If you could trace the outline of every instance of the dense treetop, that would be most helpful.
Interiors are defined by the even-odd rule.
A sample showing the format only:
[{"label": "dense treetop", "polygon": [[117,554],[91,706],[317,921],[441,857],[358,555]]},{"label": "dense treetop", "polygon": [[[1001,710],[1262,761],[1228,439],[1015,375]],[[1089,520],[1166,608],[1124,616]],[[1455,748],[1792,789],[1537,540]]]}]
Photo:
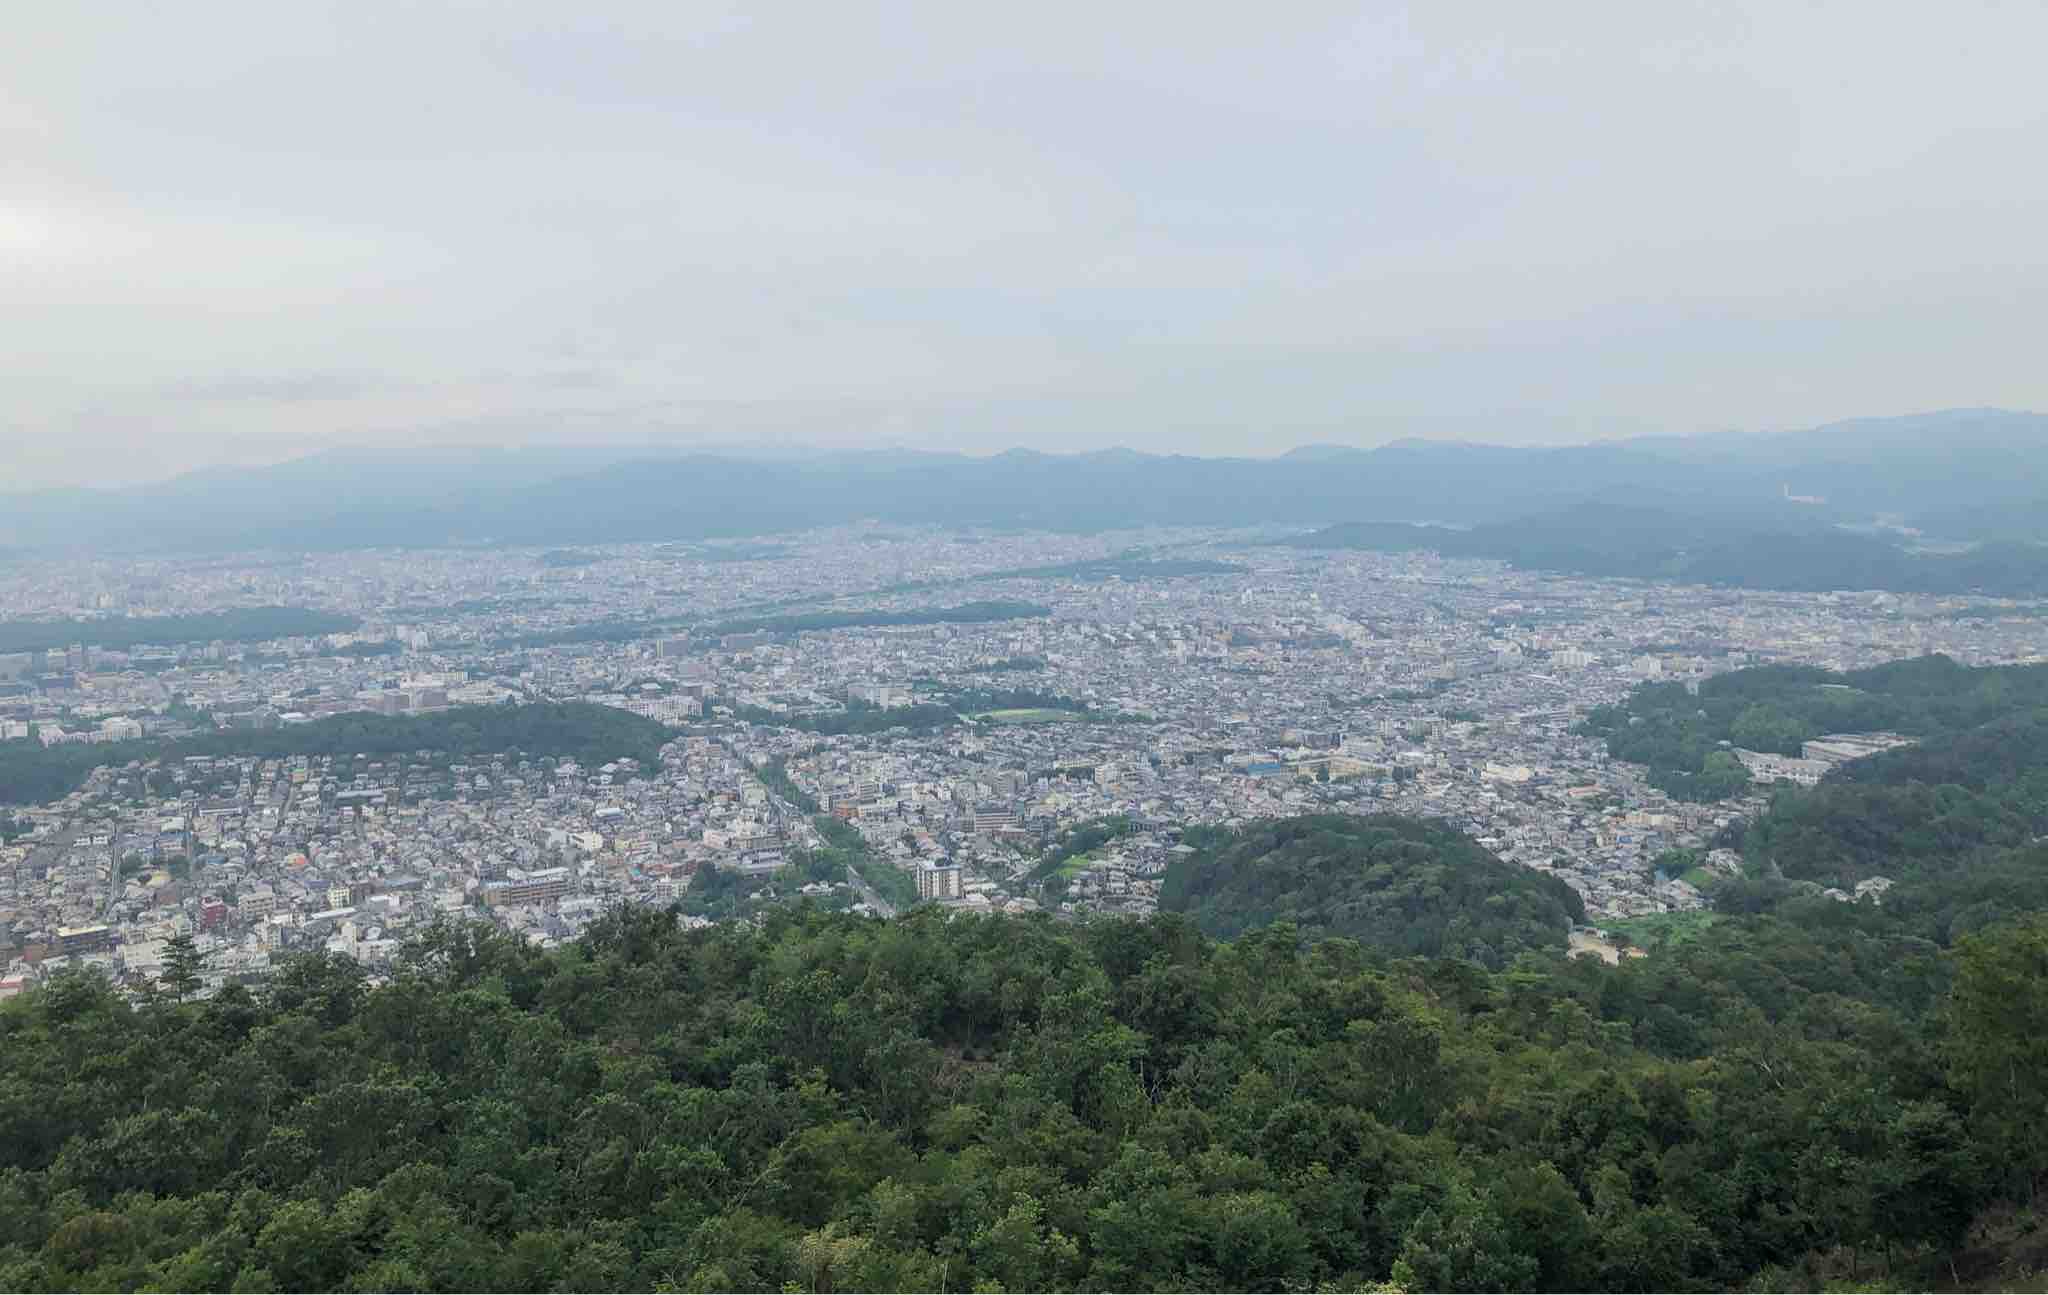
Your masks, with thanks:
[{"label": "dense treetop", "polygon": [[1498,973],[1458,960],[1401,959],[1349,939],[1309,943],[1288,923],[1218,944],[1179,916],[1085,924],[921,912],[890,922],[776,908],[760,921],[687,932],[656,911],[621,912],[555,953],[482,929],[444,928],[410,949],[400,974],[372,989],[348,961],[305,958],[258,992],[132,1007],[84,976],[0,1004],[0,1287],[210,1289],[1304,1289],[1385,1281],[1432,1289],[1804,1288],[1887,1270],[1896,1284],[1995,1278],[1997,1257],[1960,1248],[1981,1208],[2025,1193],[2042,1166],[2043,1090],[2004,1082],[2010,1067],[2040,1067],[2048,1026],[2007,1009],[2048,977],[2048,924],[2005,927],[1950,948],[1891,929],[1881,912],[1828,905],[1816,916],[1730,917],[1683,951],[1613,967],[1530,954]]},{"label": "dense treetop", "polygon": [[2041,707],[1842,765],[1813,789],[1786,788],[1773,796],[1769,812],[1743,833],[1743,848],[1763,874],[1847,887],[1871,877],[1964,876],[1996,871],[2012,851],[2048,835],[2048,707]]},{"label": "dense treetop", "polygon": [[1581,899],[1564,882],[1497,859],[1468,837],[1438,822],[1391,815],[1362,816],[1314,815],[1255,824],[1240,834],[1226,834],[1171,867],[1161,893],[1162,909],[1190,914],[1204,930],[1225,939],[1284,920],[1313,935],[1340,935],[1406,954],[1463,957],[1499,968],[1525,950],[1562,951],[1568,927],[1585,916]]}]

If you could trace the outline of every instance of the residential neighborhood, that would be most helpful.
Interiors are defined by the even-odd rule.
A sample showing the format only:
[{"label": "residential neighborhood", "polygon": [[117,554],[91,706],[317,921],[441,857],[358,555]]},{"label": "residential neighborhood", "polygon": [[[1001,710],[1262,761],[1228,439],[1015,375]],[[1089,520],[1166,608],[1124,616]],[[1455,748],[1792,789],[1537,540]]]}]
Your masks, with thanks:
[{"label": "residential neighborhood", "polygon": [[[1710,850],[1715,834],[1769,792],[1899,741],[1888,734],[1829,735],[1795,757],[1738,750],[1754,781],[1748,798],[1706,805],[1671,800],[1577,725],[1645,680],[1686,685],[1747,664],[1794,663],[1846,668],[1939,651],[1970,664],[2040,659],[2039,609],[1996,599],[1879,594],[1796,594],[1590,580],[1428,554],[1305,552],[1258,531],[1145,530],[1086,536],[864,525],[766,537],[728,546],[601,546],[571,552],[494,549],[45,562],[0,573],[0,618],[115,622],[240,608],[305,607],[346,619],[349,630],[262,640],[59,646],[0,654],[0,749],[103,748],[108,760],[63,797],[16,807],[0,855],[0,994],[81,962],[139,989],[156,981],[169,941],[188,936],[204,954],[208,985],[261,980],[283,954],[320,947],[387,969],[408,938],[446,916],[486,918],[543,946],[567,941],[615,904],[680,905],[691,921],[748,920],[768,904],[799,901],[887,914],[916,903],[1067,918],[1154,912],[1185,832],[1315,811],[1443,818],[1502,859],[1564,879],[1596,922],[1698,908],[1700,891],[1655,866],[1668,849]],[[185,752],[208,735],[281,732],[350,715],[414,717],[565,703],[597,704],[662,725],[658,757],[579,762],[557,751],[339,753],[275,757]],[[1062,836],[1100,822],[1117,826],[1100,845],[1066,856]]]}]

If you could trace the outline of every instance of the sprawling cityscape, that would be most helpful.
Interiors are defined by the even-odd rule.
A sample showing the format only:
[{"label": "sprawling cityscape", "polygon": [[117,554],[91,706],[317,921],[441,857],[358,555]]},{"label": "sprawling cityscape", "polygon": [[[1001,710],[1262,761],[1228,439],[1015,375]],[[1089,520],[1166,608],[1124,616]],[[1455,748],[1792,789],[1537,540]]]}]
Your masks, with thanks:
[{"label": "sprawling cityscape", "polygon": [[[1654,865],[1671,848],[1706,849],[1730,819],[1756,809],[1772,778],[1801,780],[1875,746],[1813,744],[1812,761],[1750,757],[1755,796],[1711,805],[1672,800],[1578,728],[1586,713],[1648,679],[1688,683],[1749,664],[1794,663],[1848,669],[1938,651],[1970,665],[2042,660],[2038,620],[2029,606],[1969,596],[1778,593],[1582,579],[1424,553],[1316,552],[1285,545],[1285,531],[1161,529],[1082,536],[864,524],[722,543],[53,560],[0,573],[0,620],[165,616],[279,606],[330,612],[353,629],[277,639],[63,647],[0,654],[0,744],[107,745],[112,755],[67,796],[18,810],[0,854],[0,993],[16,994],[64,966],[95,965],[140,992],[159,982],[169,942],[189,937],[205,957],[207,985],[260,982],[280,957],[320,947],[384,969],[408,935],[446,916],[484,917],[542,946],[567,941],[615,905],[682,905],[690,921],[741,920],[786,900],[888,915],[919,901],[967,911],[1149,914],[1184,830],[1313,812],[1408,814],[1446,820],[1502,859],[1563,879],[1583,898],[1589,922],[1573,944],[1611,958],[1598,923],[1701,907],[1700,889]],[[304,724],[353,713],[403,715],[565,703],[614,708],[664,725],[657,765],[627,756],[590,764],[537,752],[229,756],[181,754],[178,738]],[[1117,821],[1102,845],[1062,855],[1077,828]],[[801,865],[835,846],[850,865],[837,877]],[[142,738],[169,740],[158,755],[122,758]]]}]

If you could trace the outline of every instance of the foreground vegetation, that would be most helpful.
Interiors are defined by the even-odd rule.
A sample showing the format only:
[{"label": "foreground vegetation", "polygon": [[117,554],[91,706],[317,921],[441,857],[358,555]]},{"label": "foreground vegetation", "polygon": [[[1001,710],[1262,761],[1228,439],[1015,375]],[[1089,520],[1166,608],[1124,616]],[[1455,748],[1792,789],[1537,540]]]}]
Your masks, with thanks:
[{"label": "foreground vegetation", "polygon": [[2048,1091],[2009,1080],[2048,1064],[2048,922],[2037,916],[1945,947],[1892,929],[1877,910],[1729,917],[1669,954],[1613,967],[1528,954],[1497,974],[1460,960],[1403,959],[1350,940],[1307,941],[1287,923],[1220,944],[1178,916],[1087,925],[918,912],[891,923],[782,907],[759,923],[685,932],[666,913],[618,912],[567,949],[545,953],[485,929],[443,928],[409,949],[401,972],[374,989],[348,961],[306,957],[261,991],[131,1007],[95,979],[74,975],[0,1006],[0,1288],[777,1289],[1288,1288],[1394,1281],[1423,1289],[1638,1289],[2013,1280],[2031,1242],[1973,1250],[1972,1220],[2013,1217],[2048,1165]]}]

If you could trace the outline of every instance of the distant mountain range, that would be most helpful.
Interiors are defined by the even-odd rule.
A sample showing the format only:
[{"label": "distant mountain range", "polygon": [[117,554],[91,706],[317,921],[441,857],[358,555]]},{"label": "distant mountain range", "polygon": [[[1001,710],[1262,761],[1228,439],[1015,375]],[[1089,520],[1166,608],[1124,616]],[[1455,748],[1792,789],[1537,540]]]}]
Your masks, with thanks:
[{"label": "distant mountain range", "polygon": [[[265,468],[202,471],[149,487],[58,490],[0,496],[0,551],[83,548],[115,551],[626,542],[759,534],[871,518],[888,522],[1087,531],[1146,524],[1226,525],[1427,522],[1474,528],[1595,508],[1651,510],[1721,534],[1814,534],[1882,519],[1950,541],[2048,540],[2048,414],[1965,410],[1837,424],[1797,433],[1655,437],[1566,448],[1519,448],[1413,439],[1370,450],[1315,445],[1270,459],[1201,458],[1117,450],[1070,456],[1015,450],[987,458],[899,451],[650,454],[644,447],[335,451]],[[1867,541],[1894,550],[1898,532],[1887,532]]]}]

